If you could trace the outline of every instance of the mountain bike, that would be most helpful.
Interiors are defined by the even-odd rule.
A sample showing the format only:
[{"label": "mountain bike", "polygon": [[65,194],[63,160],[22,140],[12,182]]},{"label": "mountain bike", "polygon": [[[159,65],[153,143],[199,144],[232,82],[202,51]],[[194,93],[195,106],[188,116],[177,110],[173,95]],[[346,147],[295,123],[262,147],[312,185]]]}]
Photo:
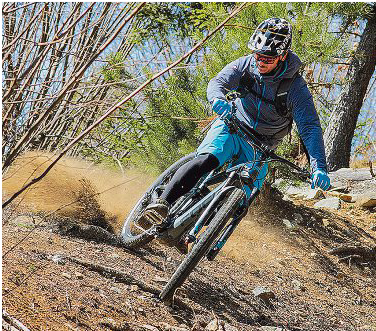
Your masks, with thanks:
[{"label": "mountain bike", "polygon": [[[281,162],[289,166],[294,174],[304,181],[310,178],[310,172],[279,156],[261,141],[256,131],[238,120],[235,115],[236,111],[235,96],[230,96],[232,107],[230,119],[220,117],[230,129],[230,131],[239,135],[258,152],[258,159],[249,162],[233,165],[236,159],[232,160],[227,164],[204,175],[190,191],[175,202],[171,207],[169,215],[164,223],[159,226],[149,224],[145,225],[142,215],[146,207],[158,198],[177,170],[183,165],[195,157],[195,153],[191,153],[179,160],[163,172],[139,200],[125,221],[122,231],[122,239],[125,246],[129,248],[134,248],[142,246],[156,238],[172,246],[188,245],[192,246],[179,266],[159,295],[160,299],[167,304],[171,304],[176,289],[181,286],[198,263],[205,257],[210,261],[215,258],[247,212],[250,205],[261,191],[253,183],[258,176],[262,165],[274,161]],[[251,195],[247,198],[245,192],[245,184],[251,189]]]}]

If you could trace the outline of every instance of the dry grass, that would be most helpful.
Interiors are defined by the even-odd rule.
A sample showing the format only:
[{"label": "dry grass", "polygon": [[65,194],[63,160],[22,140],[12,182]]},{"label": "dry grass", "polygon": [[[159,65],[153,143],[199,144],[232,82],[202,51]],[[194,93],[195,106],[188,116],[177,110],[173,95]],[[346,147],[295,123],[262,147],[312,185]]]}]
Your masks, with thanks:
[{"label": "dry grass", "polygon": [[370,144],[359,146],[355,149],[355,155],[353,155],[350,161],[350,167],[353,168],[370,168],[370,162],[374,170],[376,167],[375,152],[376,154],[376,142],[371,142]]},{"label": "dry grass", "polygon": [[[357,168],[369,168],[370,166],[370,161],[367,159],[356,159],[358,160],[353,160],[350,165],[350,167],[354,169]],[[372,162],[372,167],[375,171],[376,167],[376,162]]]}]

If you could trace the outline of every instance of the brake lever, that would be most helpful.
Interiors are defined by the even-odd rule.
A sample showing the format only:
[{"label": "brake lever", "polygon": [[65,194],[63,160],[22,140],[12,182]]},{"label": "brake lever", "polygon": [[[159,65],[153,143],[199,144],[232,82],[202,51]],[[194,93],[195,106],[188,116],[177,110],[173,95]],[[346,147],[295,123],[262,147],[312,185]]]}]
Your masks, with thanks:
[{"label": "brake lever", "polygon": [[236,127],[234,121],[234,117],[236,113],[236,106],[234,101],[231,101],[231,103],[230,118],[226,117],[224,112],[222,115],[220,115],[219,119],[223,121],[229,129],[229,132],[232,134],[237,132]]}]

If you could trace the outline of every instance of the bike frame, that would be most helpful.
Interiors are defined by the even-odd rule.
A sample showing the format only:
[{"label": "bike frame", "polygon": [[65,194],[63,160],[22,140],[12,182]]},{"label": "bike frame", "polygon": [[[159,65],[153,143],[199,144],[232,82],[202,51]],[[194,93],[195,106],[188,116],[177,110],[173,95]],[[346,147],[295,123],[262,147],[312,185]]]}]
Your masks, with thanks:
[{"label": "bike frame", "polygon": [[[193,232],[190,232],[190,235],[195,235],[199,232],[203,225],[207,216],[210,215],[210,210],[214,210],[221,198],[236,187],[232,185],[229,186],[229,180],[226,180],[214,189],[207,195],[201,200],[195,204],[180,216],[176,218],[171,226],[167,229],[166,234],[171,237],[175,239],[180,237],[183,232],[192,225],[195,220],[195,215],[198,215],[202,210],[206,208],[206,210],[201,215],[193,228]],[[207,180],[205,180],[203,184],[207,183],[213,176],[208,176]],[[231,178],[229,175],[229,179]]]}]

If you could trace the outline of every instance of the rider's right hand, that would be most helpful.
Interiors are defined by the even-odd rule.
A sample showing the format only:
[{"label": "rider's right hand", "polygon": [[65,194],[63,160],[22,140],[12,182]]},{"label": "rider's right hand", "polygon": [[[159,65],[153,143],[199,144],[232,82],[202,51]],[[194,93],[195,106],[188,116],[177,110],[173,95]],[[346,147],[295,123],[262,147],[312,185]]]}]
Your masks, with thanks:
[{"label": "rider's right hand", "polygon": [[220,117],[222,117],[226,118],[231,117],[231,105],[226,101],[221,99],[215,98],[213,101],[212,105],[212,109],[219,115],[223,115]]}]

